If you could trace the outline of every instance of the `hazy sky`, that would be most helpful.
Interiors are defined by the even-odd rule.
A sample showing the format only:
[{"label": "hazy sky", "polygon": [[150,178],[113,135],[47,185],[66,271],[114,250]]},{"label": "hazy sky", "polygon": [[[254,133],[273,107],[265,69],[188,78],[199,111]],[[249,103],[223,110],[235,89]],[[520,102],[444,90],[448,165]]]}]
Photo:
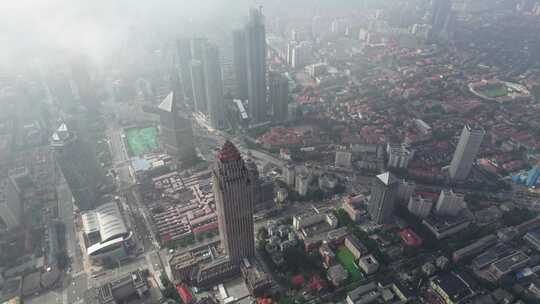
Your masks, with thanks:
[{"label": "hazy sky", "polygon": [[3,49],[0,53],[0,63],[14,63],[32,56],[58,50],[79,52],[97,58],[121,46],[129,38],[130,34],[143,32],[169,35],[172,37],[193,32],[207,31],[215,27],[219,28],[219,23],[232,23],[234,19],[246,14],[248,5],[256,5],[257,1],[249,0],[0,0],[0,45]]},{"label": "hazy sky", "polygon": [[230,34],[230,29],[237,26],[242,17],[248,15],[248,8],[263,5],[267,12],[277,14],[285,14],[289,11],[297,12],[299,8],[307,13],[316,13],[317,9],[323,12],[330,7],[353,7],[359,4],[361,0],[0,0],[0,71],[9,66],[18,66],[37,57],[43,61],[49,61],[53,58],[66,56],[72,53],[76,55],[81,54],[96,60],[101,60],[135,39],[147,44],[151,40],[158,42],[172,41],[183,35],[204,35],[211,39]]}]

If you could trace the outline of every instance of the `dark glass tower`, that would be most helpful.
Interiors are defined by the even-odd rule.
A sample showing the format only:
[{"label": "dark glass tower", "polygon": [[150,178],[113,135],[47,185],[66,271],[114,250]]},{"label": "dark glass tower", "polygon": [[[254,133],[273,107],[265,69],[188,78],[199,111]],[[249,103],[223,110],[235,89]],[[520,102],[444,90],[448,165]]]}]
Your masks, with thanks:
[{"label": "dark glass tower", "polygon": [[75,204],[82,210],[87,210],[92,209],[97,205],[99,198],[99,187],[105,180],[105,175],[92,149],[82,140],[64,123],[55,131],[51,138],[51,145],[55,152],[55,157],[75,200]]},{"label": "dark glass tower", "polygon": [[277,73],[271,73],[269,80],[269,101],[272,108],[273,120],[277,122],[281,122],[287,120],[288,110],[289,89],[288,84],[288,79],[284,75]]},{"label": "dark glass tower", "polygon": [[244,100],[248,98],[247,61],[247,51],[246,38],[245,31],[241,30],[237,30],[233,32],[233,59],[235,76],[236,86],[236,97],[240,99]]},{"label": "dark glass tower", "polygon": [[207,103],[204,72],[204,67],[202,62],[198,60],[192,60],[190,64],[191,75],[193,96],[194,96],[194,103],[195,111],[206,113],[207,111]]},{"label": "dark glass tower", "polygon": [[190,40],[185,38],[177,41],[177,53],[178,63],[180,70],[181,81],[184,92],[183,92],[186,97],[193,100],[193,95],[191,81],[190,67],[191,55]]},{"label": "dark glass tower", "polygon": [[208,113],[211,126],[216,129],[222,129],[226,126],[225,119],[225,111],[223,89],[222,73],[220,63],[219,50],[217,46],[208,42],[204,48],[204,58],[203,63],[204,67],[205,83]]},{"label": "dark glass tower", "polygon": [[382,224],[390,222],[394,208],[394,203],[396,198],[399,185],[399,181],[389,172],[377,175],[371,190],[371,196],[369,202],[368,210],[372,220],[378,224]]},{"label": "dark glass tower", "polygon": [[246,42],[247,46],[246,50],[247,54],[247,73],[248,95],[249,104],[248,105],[248,111],[252,122],[257,123],[265,120],[267,108],[266,101],[266,48],[265,31],[264,18],[261,11],[253,8],[250,12],[249,19],[245,29]]}]

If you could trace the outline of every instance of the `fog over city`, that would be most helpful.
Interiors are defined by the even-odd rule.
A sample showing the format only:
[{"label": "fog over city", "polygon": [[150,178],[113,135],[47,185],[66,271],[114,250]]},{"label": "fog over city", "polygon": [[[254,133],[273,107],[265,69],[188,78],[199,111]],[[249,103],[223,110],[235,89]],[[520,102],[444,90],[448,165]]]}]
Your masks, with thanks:
[{"label": "fog over city", "polygon": [[0,64],[12,67],[17,60],[26,60],[30,57],[40,56],[43,52],[47,54],[82,53],[96,60],[100,60],[119,50],[140,30],[144,36],[155,35],[162,37],[178,37],[184,35],[200,34],[223,29],[221,22],[226,21],[227,25],[239,21],[248,1],[240,0],[236,1],[208,0],[203,1],[185,0],[132,1],[128,0],[109,1],[101,0],[94,1],[76,0],[2,0],[0,4],[0,42],[4,46],[11,46],[1,51]]},{"label": "fog over city", "polygon": [[540,0],[0,0],[0,304],[164,304],[336,304],[540,304]]}]

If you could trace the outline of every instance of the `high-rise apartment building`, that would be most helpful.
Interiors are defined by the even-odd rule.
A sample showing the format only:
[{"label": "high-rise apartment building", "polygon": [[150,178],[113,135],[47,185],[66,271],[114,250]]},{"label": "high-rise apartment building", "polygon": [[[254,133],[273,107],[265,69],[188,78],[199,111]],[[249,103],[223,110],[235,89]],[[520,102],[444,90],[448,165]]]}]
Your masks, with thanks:
[{"label": "high-rise apartment building", "polygon": [[243,258],[254,256],[255,249],[253,216],[255,188],[257,184],[254,180],[255,174],[248,169],[238,150],[231,142],[227,141],[218,153],[212,170],[213,182],[213,187],[218,215],[218,222],[222,245],[231,262],[236,264],[241,262]]},{"label": "high-rise apartment building", "polygon": [[189,117],[183,117],[182,113],[178,110],[178,103],[176,93],[171,91],[165,98],[158,107],[159,108],[160,122],[160,137],[164,148],[167,153],[179,161],[185,161],[192,160],[196,154],[194,144],[192,125]]},{"label": "high-rise apartment building", "polygon": [[296,41],[292,41],[287,44],[286,57],[286,61],[288,65],[292,66],[293,62],[294,50],[297,44],[297,42]]},{"label": "high-rise apartment building", "polygon": [[376,176],[374,183],[371,190],[371,197],[369,201],[368,211],[373,221],[379,224],[389,223],[391,220],[399,185],[399,181],[390,172],[386,172]]},{"label": "high-rise apartment building", "polygon": [[407,206],[409,212],[421,218],[425,218],[430,214],[433,204],[432,200],[428,198],[425,198],[420,195],[416,195],[418,196],[411,196],[409,200],[409,202]]},{"label": "high-rise apartment building", "polygon": [[282,122],[287,120],[288,110],[289,89],[288,84],[288,79],[284,75],[277,73],[271,73],[269,81],[269,102],[272,108],[273,120],[277,122]]},{"label": "high-rise apartment building", "polygon": [[210,125],[216,129],[223,129],[225,126],[225,107],[223,89],[222,73],[220,63],[219,49],[215,44],[207,43],[204,48],[204,57],[203,62],[207,104],[207,109],[209,116]]},{"label": "high-rise apartment building", "polygon": [[85,141],[78,137],[76,133],[69,129],[64,122],[53,134],[51,138],[51,145],[55,152],[55,157],[75,200],[75,204],[82,210],[88,210],[94,208],[99,198],[99,188],[105,180],[105,175],[98,161],[93,149],[87,145]]},{"label": "high-rise apartment building", "polygon": [[463,129],[449,168],[450,179],[458,181],[465,180],[469,174],[481,145],[485,133],[484,129],[477,127],[476,128],[466,124]]},{"label": "high-rise apartment building", "polygon": [[255,123],[263,121],[266,117],[267,106],[266,101],[266,39],[264,19],[261,11],[256,9],[250,10],[249,20],[245,29],[246,40],[247,64],[248,102],[248,110],[251,120]]},{"label": "high-rise apartment building", "polygon": [[342,146],[340,148],[339,146],[335,153],[335,160],[334,165],[337,167],[350,169],[352,165],[352,154],[346,147]]},{"label": "high-rise apartment building", "polygon": [[410,150],[407,146],[403,145],[392,145],[388,144],[387,148],[388,160],[387,166],[390,168],[406,169],[408,165],[410,160],[414,157],[414,150]]},{"label": "high-rise apartment building", "polygon": [[233,33],[233,59],[235,76],[236,86],[236,96],[238,99],[245,100],[248,98],[248,91],[247,68],[247,55],[246,34],[244,30],[235,30]]},{"label": "high-rise apartment building", "polygon": [[458,214],[461,210],[465,208],[465,204],[464,197],[462,194],[455,193],[451,190],[442,190],[439,197],[435,207],[435,213],[438,215],[445,215],[454,216]]},{"label": "high-rise apartment building", "polygon": [[295,179],[296,175],[295,166],[293,165],[294,164],[288,163],[283,166],[282,169],[282,175],[285,182],[289,187],[294,187],[295,183]]},{"label": "high-rise apartment building", "polygon": [[416,184],[415,183],[410,181],[403,180],[399,182],[398,190],[396,200],[399,202],[409,203],[409,200],[414,193],[416,188]]},{"label": "high-rise apartment building", "polygon": [[294,45],[293,44],[290,55],[289,65],[295,69],[298,69],[302,68],[311,61],[312,46],[308,41],[303,41],[299,43]]}]

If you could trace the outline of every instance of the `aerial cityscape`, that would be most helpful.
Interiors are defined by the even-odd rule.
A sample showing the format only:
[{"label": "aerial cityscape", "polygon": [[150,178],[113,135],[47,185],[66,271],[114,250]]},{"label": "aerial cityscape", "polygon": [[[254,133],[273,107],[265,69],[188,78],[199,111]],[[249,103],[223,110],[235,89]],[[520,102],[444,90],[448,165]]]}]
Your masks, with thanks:
[{"label": "aerial cityscape", "polygon": [[113,1],[57,0],[2,0],[0,4],[0,270],[0,304],[157,304],[309,304],[328,303],[351,304],[519,304],[540,303],[540,0],[206,0],[117,0]]}]

